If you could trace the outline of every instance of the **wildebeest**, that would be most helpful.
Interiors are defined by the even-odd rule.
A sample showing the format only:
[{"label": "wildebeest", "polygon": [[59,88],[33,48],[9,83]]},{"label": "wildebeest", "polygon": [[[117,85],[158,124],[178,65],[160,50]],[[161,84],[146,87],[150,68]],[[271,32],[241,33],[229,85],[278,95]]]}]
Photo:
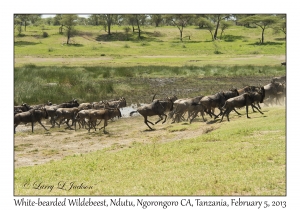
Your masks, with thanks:
[{"label": "wildebeest", "polygon": [[[215,119],[220,115],[222,114],[222,108],[226,100],[233,97],[238,96],[239,94],[237,89],[230,89],[232,90],[219,92],[213,95],[205,96],[200,100],[200,103],[207,109],[205,109],[206,111],[205,112],[210,115],[211,118],[213,114],[215,117]],[[221,112],[217,115],[211,112],[212,107],[213,108],[218,108],[220,111]]]},{"label": "wildebeest", "polygon": [[285,96],[285,85],[279,82],[273,82],[264,86],[265,92],[265,99],[264,104],[267,106],[271,104],[272,106],[275,101],[275,104],[278,104],[279,102],[279,100],[282,96],[283,93]]},{"label": "wildebeest", "polygon": [[24,103],[20,106],[14,106],[14,115],[18,113],[25,112],[26,111],[30,111],[28,110],[32,109],[30,106],[25,103]]},{"label": "wildebeest", "polygon": [[[261,87],[255,86],[247,86],[238,90],[239,94],[240,95],[244,93],[251,92],[256,92],[261,91]],[[253,103],[257,105],[260,110],[261,108],[259,104],[259,101],[261,100],[257,99],[255,103]],[[253,105],[252,108],[253,112],[255,112]],[[263,100],[265,96],[265,92],[263,95]],[[259,97],[261,96],[256,96]]]},{"label": "wildebeest", "polygon": [[174,102],[174,108],[172,112],[171,114],[170,112],[170,117],[173,117],[173,119],[172,123],[177,122],[178,122],[182,119],[184,119],[183,116],[186,112],[188,113],[187,120],[189,120],[191,116],[192,116],[194,111],[196,111],[196,107],[192,107],[192,104],[198,104],[199,102],[203,97],[204,96],[196,96],[198,97],[191,98],[179,99]]},{"label": "wildebeest", "polygon": [[192,118],[190,118],[190,122],[191,124],[194,119],[198,114],[200,111],[203,120],[204,122],[206,121],[204,117],[204,114],[205,108],[201,103],[202,102],[197,103],[191,103],[193,104],[189,107],[188,112],[192,113],[188,116]]},{"label": "wildebeest", "polygon": [[[70,125],[69,124],[69,120],[72,120],[72,125],[74,124],[76,119],[75,118],[79,110],[77,107],[72,107],[74,108],[58,108],[55,113],[56,113],[55,120],[58,121],[59,128],[63,120],[67,120],[66,123],[69,129],[71,129]],[[76,128],[75,129],[76,131]]]},{"label": "wildebeest", "polygon": [[[177,98],[175,95],[173,96],[160,99],[157,99],[163,107],[164,108],[164,112],[165,114],[171,111],[173,111],[174,106],[174,102],[178,99]],[[160,119],[155,123],[157,123],[164,119],[163,118],[160,114],[159,117]],[[152,100],[153,102],[154,100],[154,99],[156,95],[155,93]]]},{"label": "wildebeest", "polygon": [[[264,88],[262,87],[261,91],[257,92],[248,92],[244,93],[241,95],[231,98],[227,100],[222,108],[223,109],[225,110],[222,115],[220,122],[222,122],[224,116],[226,115],[228,122],[229,120],[229,113],[236,108],[241,108],[245,106],[246,106],[246,110],[247,118],[249,118],[248,111],[248,106],[252,106],[256,109],[262,114],[263,114],[254,104],[254,103],[258,98],[260,99],[260,103],[262,103],[264,96]],[[257,96],[260,95],[261,95],[261,97]]]},{"label": "wildebeest", "polygon": [[76,99],[74,99],[71,101],[62,103],[57,105],[45,106],[46,109],[50,118],[50,122],[52,126],[52,128],[55,127],[55,123],[56,124],[58,125],[58,124],[55,119],[56,117],[56,110],[60,108],[69,108],[78,107],[79,105]]},{"label": "wildebeest", "polygon": [[37,122],[46,130],[48,131],[45,127],[41,122],[41,121],[43,118],[46,119],[48,118],[48,114],[45,108],[40,108],[42,109],[31,109],[31,110],[16,114],[14,117],[14,133],[16,133],[15,128],[21,123],[31,123],[32,129],[32,133],[33,131],[34,123]]},{"label": "wildebeest", "polygon": [[274,77],[271,79],[271,83],[277,82],[282,83],[286,83],[286,76],[282,76],[278,77]]},{"label": "wildebeest", "polygon": [[90,109],[94,106],[90,103],[81,103],[80,105],[79,103],[78,109],[80,110],[89,109]]},{"label": "wildebeest", "polygon": [[[135,111],[130,112],[130,116],[132,116],[133,113],[137,112],[141,114],[144,118],[144,122],[152,131],[153,129],[149,126],[148,122],[153,125],[155,125],[147,119],[147,117],[152,116],[153,116],[157,115],[161,117],[161,116],[165,116],[165,120],[161,123],[164,123],[166,120],[167,116],[164,112],[165,108],[162,105],[159,100],[156,99],[150,104],[145,105],[137,108],[137,110]],[[161,120],[160,118],[155,124]]]},{"label": "wildebeest", "polygon": [[89,117],[90,112],[95,110],[97,109],[83,109],[85,110],[80,110],[77,114],[75,118],[76,119],[75,122],[75,130],[76,128],[76,123],[78,122],[79,126],[79,130],[81,127],[85,127],[86,125],[86,120],[89,120],[90,115]]},{"label": "wildebeest", "polygon": [[114,108],[121,108],[126,107],[126,99],[123,97],[122,97],[119,99],[108,100],[107,102],[109,107]]},{"label": "wildebeest", "polygon": [[113,118],[116,117],[121,117],[121,113],[119,109],[120,108],[107,108],[103,109],[90,111],[88,115],[89,115],[89,127],[88,131],[90,132],[90,130],[93,126],[96,132],[96,123],[98,119],[103,120],[104,120],[104,126],[98,130],[104,128],[104,133],[106,132],[105,129],[105,128],[108,124],[107,123],[108,120]]}]

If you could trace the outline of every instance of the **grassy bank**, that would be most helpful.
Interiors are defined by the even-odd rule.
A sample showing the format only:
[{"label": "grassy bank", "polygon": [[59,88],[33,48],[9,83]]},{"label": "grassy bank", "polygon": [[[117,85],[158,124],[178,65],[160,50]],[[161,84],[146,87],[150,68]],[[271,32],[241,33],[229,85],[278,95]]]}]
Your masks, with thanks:
[{"label": "grassy bank", "polygon": [[[264,108],[264,117],[258,113],[250,113],[251,119],[246,119],[245,115],[239,117],[232,112],[231,122],[216,123],[211,125],[197,122],[190,125],[186,123],[163,125],[170,134],[175,132],[180,133],[191,132],[196,129],[203,129],[204,134],[194,138],[165,143],[161,143],[159,138],[149,138],[146,131],[139,134],[143,142],[134,142],[124,149],[113,147],[84,155],[82,154],[69,156],[60,161],[53,161],[47,164],[29,167],[15,168],[15,195],[286,195],[286,144],[285,137],[286,133],[285,114],[285,107]],[[66,190],[72,181],[77,185],[91,186],[91,189],[76,189]],[[36,190],[38,183],[55,186],[52,190],[46,189]],[[59,181],[66,182],[65,189],[58,189]],[[124,123],[128,126],[128,121],[118,121],[117,123]],[[135,128],[130,129],[141,129],[139,125]],[[129,138],[126,134],[125,139]]]}]

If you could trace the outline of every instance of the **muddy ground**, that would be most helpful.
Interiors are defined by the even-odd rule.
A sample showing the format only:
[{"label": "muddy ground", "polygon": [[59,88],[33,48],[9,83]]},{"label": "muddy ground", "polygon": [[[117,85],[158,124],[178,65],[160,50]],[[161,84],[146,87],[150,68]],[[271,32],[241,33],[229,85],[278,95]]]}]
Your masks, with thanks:
[{"label": "muddy ground", "polygon": [[[125,96],[129,106],[121,110],[123,117],[114,121],[110,120],[106,129],[108,133],[104,134],[103,130],[91,131],[90,133],[85,129],[73,130],[65,129],[67,125],[63,125],[59,128],[50,128],[50,124],[47,119],[42,122],[49,131],[45,131],[39,124],[35,124],[34,131],[32,135],[30,125],[19,125],[16,130],[16,135],[12,134],[14,139],[14,161],[15,167],[31,166],[46,163],[55,160],[60,160],[66,156],[82,154],[104,149],[115,151],[116,150],[128,147],[138,142],[144,143],[163,142],[176,141],[176,140],[193,138],[218,128],[220,124],[214,123],[206,116],[209,122],[203,122],[202,118],[197,117],[192,124],[184,123],[178,130],[174,124],[171,125],[169,120],[164,124],[159,123],[153,126],[154,130],[150,131],[147,126],[143,123],[143,119],[140,115],[128,116],[129,112],[136,109],[136,106],[142,103],[150,103],[154,92],[158,92],[158,98],[170,95],[175,95],[179,98],[192,97],[209,93],[213,94],[221,90],[227,90],[233,87],[240,88],[248,85],[269,84],[270,77],[249,77],[245,78],[237,77],[232,78],[228,77],[208,77],[206,78],[168,78],[160,79],[152,78],[131,79],[129,78],[121,82],[135,83],[138,84],[143,83],[147,83],[150,88],[148,92],[136,91]],[[150,121],[155,121],[159,118],[156,116],[150,118]]]}]

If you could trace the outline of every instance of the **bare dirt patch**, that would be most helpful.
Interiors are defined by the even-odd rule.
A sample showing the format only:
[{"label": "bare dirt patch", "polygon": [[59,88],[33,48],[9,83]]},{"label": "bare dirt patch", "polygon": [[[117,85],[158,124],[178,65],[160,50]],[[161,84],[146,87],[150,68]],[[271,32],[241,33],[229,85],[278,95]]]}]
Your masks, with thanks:
[{"label": "bare dirt patch", "polygon": [[[188,139],[199,136],[206,132],[208,128],[212,130],[212,126],[201,121],[200,118],[195,120],[191,125],[186,122],[172,124],[168,121],[164,124],[159,123],[153,126],[154,130],[152,132],[143,122],[143,118],[140,116],[134,116],[129,118],[128,117],[117,119],[113,121],[109,121],[106,129],[108,133],[104,135],[103,130],[91,131],[89,134],[86,129],[74,130],[65,129],[65,125],[60,128],[50,128],[50,124],[44,120],[44,122],[49,131],[45,131],[40,125],[36,124],[34,129],[34,133],[32,134],[30,125],[19,125],[17,128],[17,133],[14,137],[14,149],[15,167],[29,166],[41,164],[49,162],[53,160],[60,160],[67,156],[87,153],[103,149],[114,150],[130,147],[133,143],[139,142],[142,143],[164,143],[177,140]],[[152,122],[157,120],[157,116],[149,118]]]}]

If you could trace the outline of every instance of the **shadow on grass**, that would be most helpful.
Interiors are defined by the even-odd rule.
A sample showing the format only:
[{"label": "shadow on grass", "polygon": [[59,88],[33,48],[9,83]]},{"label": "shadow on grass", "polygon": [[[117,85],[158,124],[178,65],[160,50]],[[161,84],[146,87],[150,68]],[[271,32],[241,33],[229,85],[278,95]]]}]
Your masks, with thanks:
[{"label": "shadow on grass", "polygon": [[23,46],[34,45],[40,44],[35,42],[21,41],[17,41],[13,43],[15,44],[13,45],[21,47]]},{"label": "shadow on grass", "polygon": [[217,122],[221,120],[219,119],[214,119],[216,120],[207,121],[206,124],[212,124]]},{"label": "shadow on grass", "polygon": [[275,38],[276,41],[286,41],[286,38]]},{"label": "shadow on grass", "polygon": [[81,44],[75,44],[77,43],[73,44],[67,44],[64,46],[75,47],[83,47],[85,45]]},{"label": "shadow on grass", "polygon": [[240,36],[228,35],[224,35],[223,37],[222,35],[222,40],[224,40],[226,42],[233,42],[237,40],[241,40],[245,38],[244,36]]},{"label": "shadow on grass", "polygon": [[257,42],[250,44],[247,45],[255,45],[270,46],[283,45],[283,43],[271,42],[265,42],[263,43]]}]

